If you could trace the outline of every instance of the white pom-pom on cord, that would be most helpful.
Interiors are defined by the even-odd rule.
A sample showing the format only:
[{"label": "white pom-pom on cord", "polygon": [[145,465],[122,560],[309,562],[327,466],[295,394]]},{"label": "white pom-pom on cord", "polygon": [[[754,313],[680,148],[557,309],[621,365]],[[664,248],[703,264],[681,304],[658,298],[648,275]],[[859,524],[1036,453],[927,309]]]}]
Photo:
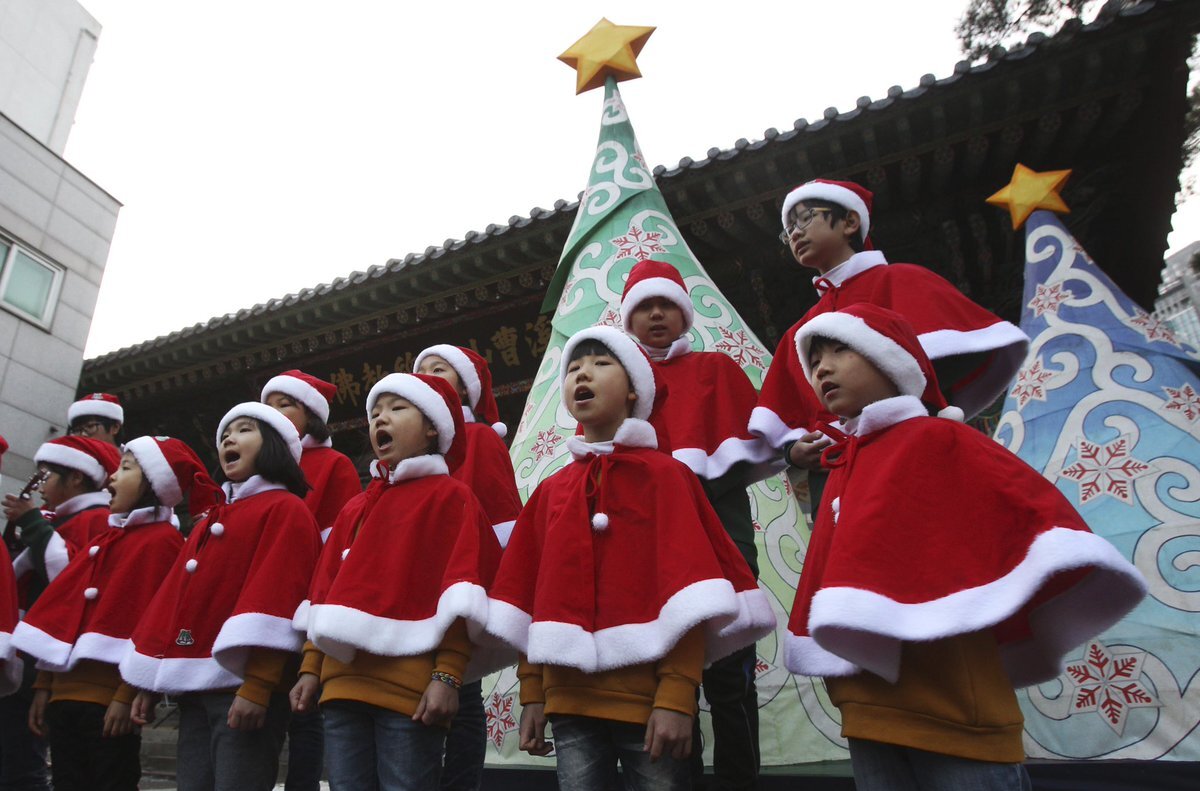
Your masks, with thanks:
[{"label": "white pom-pom on cord", "polygon": [[961,408],[951,405],[941,410],[937,413],[937,417],[946,419],[961,423],[965,421],[965,413]]},{"label": "white pom-pom on cord", "polygon": [[490,425],[496,433],[502,439],[506,438],[508,431],[506,424],[502,422],[497,422]]},{"label": "white pom-pom on cord", "polygon": [[210,533],[214,536],[221,536],[224,532],[224,526],[221,522],[217,522],[212,524],[210,528]]},{"label": "white pom-pom on cord", "polygon": [[98,589],[95,587],[87,587],[84,592],[84,596],[86,600],[95,600],[98,595]]},{"label": "white pom-pom on cord", "polygon": [[609,519],[606,513],[598,512],[592,516],[591,522],[594,530],[599,531],[605,530],[609,525]]}]

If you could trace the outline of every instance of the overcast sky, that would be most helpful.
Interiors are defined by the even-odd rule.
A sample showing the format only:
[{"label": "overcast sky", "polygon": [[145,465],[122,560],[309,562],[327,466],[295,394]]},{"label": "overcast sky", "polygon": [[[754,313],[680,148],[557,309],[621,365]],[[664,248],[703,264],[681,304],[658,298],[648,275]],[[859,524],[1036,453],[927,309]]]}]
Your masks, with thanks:
[{"label": "overcast sky", "polygon": [[[967,0],[792,0],[788,2],[474,2],[210,0],[202,4],[153,0],[80,0],[104,28],[66,151],[66,159],[123,203],[86,351],[89,358],[373,266],[564,199],[573,199],[585,185],[599,128],[601,92],[574,95],[574,71],[554,59],[604,15],[617,24],[658,26],[638,61],[644,78],[621,85],[643,151],[650,163],[672,165],[685,156],[701,159],[710,147],[728,148],[739,138],[758,139],[769,126],[788,130],[796,118],[818,119],[826,107],[851,108],[858,96],[882,97],[892,84],[911,89],[927,71],[945,78],[961,56],[952,29]],[[1191,199],[1176,213],[1172,251],[1200,237],[1200,200]]]}]

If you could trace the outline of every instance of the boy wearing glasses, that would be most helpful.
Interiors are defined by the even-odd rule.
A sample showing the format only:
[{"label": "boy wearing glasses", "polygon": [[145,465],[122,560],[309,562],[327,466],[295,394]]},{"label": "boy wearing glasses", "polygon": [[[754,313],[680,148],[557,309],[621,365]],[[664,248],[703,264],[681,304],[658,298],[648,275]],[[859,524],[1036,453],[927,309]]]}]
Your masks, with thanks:
[{"label": "boy wearing glasses", "polygon": [[947,281],[924,267],[910,264],[889,264],[882,252],[874,249],[869,236],[873,194],[856,183],[816,179],[789,192],[782,206],[783,233],[779,236],[802,266],[814,270],[813,283],[819,294],[818,302],[781,338],[748,426],[783,454],[785,464],[808,470],[813,514],[819,501],[824,475],[819,472],[821,452],[830,442],[820,430],[822,423],[834,425],[839,419],[819,405],[794,352],[796,332],[815,316],[865,302],[893,310],[909,320],[916,330],[923,349],[934,364],[946,399],[971,417],[990,405],[1008,386],[1025,357],[1029,339],[1018,327],[1006,322],[967,298]]},{"label": "boy wearing glasses", "polygon": [[117,437],[121,432],[124,418],[122,405],[115,395],[104,393],[91,393],[72,403],[68,410],[68,434],[86,437],[107,443],[119,448]]}]

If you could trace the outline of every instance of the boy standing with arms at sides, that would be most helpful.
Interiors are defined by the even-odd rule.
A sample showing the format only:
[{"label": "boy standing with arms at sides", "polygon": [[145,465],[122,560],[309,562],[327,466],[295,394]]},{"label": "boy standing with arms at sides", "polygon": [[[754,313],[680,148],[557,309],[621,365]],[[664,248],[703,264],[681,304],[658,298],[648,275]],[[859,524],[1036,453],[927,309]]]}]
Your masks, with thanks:
[{"label": "boy standing with arms at sides", "polygon": [[[748,377],[732,358],[719,352],[693,351],[688,334],[693,324],[693,304],[680,274],[671,264],[649,260],[635,264],[626,281],[620,309],[624,329],[633,335],[654,364],[656,375],[667,385],[668,395],[660,416],[670,439],[672,455],[691,469],[700,480],[708,500],[757,580],[757,552],[747,486],[771,474],[767,463],[775,455],[765,441],[749,433],[747,426],[758,395]],[[758,704],[754,675],[757,656],[752,644],[718,661],[703,671],[703,688],[711,710],[714,741],[714,791],[739,791],[756,788],[759,767]],[[692,769],[694,783],[701,783],[703,772],[702,752],[697,738],[693,752]]]},{"label": "boy standing with arms at sides", "polygon": [[[414,365],[416,372],[445,379],[459,395],[464,423],[463,438],[465,446],[462,463],[450,472],[452,477],[468,486],[478,499],[495,531],[501,547],[505,546],[522,506],[515,482],[515,472],[503,439],[508,429],[499,419],[498,409],[492,389],[492,377],[487,361],[472,349],[439,343],[418,353]],[[463,685],[459,692],[459,708],[447,738],[441,791],[479,791],[487,745],[486,719],[482,697],[482,679]]]},{"label": "boy standing with arms at sides", "polygon": [[819,470],[820,451],[830,442],[816,427],[822,422],[832,423],[835,417],[820,407],[805,379],[794,354],[796,331],[815,316],[864,301],[896,311],[912,324],[928,357],[938,366],[940,383],[950,401],[971,417],[992,403],[1013,379],[1023,360],[1029,340],[1020,329],[975,304],[944,279],[919,265],[889,264],[882,252],[873,249],[869,236],[873,194],[856,183],[818,179],[797,187],[785,199],[782,211],[784,231],[780,236],[800,265],[814,271],[813,282],[820,296],[816,304],[781,338],[750,421],[750,429],[783,453],[786,464],[810,470],[811,499],[815,513],[824,476]]},{"label": "boy standing with arms at sides", "polygon": [[90,438],[118,447],[119,443],[117,438],[122,430],[124,419],[123,408],[119,400],[115,395],[104,393],[92,393],[82,397],[68,408],[68,434]]},{"label": "boy standing with arms at sides", "polygon": [[611,327],[593,327],[574,334],[564,348],[561,372],[562,398],[583,432],[567,441],[574,461],[540,484],[522,511],[489,595],[488,631],[521,651],[521,748],[538,756],[550,752],[544,735],[548,718],[554,730],[559,785],[566,791],[606,789],[619,761],[633,789],[685,789],[690,787],[689,764],[698,685],[705,662],[720,659],[772,632],[775,620],[768,601],[711,507],[695,474],[659,447],[655,411],[666,394],[648,358],[630,337]]},{"label": "boy standing with arms at sides", "polygon": [[309,711],[315,706],[319,688],[326,729],[326,760],[332,791],[376,788],[385,791],[437,791],[441,772],[443,748],[464,680],[482,673],[467,666],[473,655],[472,637],[481,634],[487,611],[486,586],[491,582],[502,551],[489,522],[471,490],[448,475],[463,451],[463,420],[458,393],[443,378],[394,372],[373,385],[367,399],[370,438],[378,460],[371,464],[372,484],[343,509],[324,548],[307,600],[297,609],[293,624],[309,635],[300,676],[291,693],[293,711]]},{"label": "boy standing with arms at sides", "polygon": [[790,621],[784,661],[791,672],[825,677],[831,701],[840,709],[858,789],[1030,789],[1023,765],[1022,716],[1013,689],[1055,679],[1067,652],[1108,628],[1134,607],[1147,591],[1141,574],[1110,544],[1093,533],[1053,484],[987,436],[961,423],[962,410],[946,406],[930,363],[909,323],[896,313],[867,303],[815,317],[796,334],[796,357],[823,406],[845,421],[846,438],[822,454],[831,472],[815,524]]}]

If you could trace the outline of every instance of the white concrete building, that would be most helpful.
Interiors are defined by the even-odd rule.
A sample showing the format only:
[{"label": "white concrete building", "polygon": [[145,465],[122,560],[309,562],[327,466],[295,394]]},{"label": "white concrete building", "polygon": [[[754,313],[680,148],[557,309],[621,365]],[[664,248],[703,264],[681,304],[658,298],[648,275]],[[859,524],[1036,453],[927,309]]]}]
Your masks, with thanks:
[{"label": "white concrete building", "polygon": [[86,341],[120,206],[118,201],[61,158],[100,32],[100,25],[76,0],[0,0],[0,432],[11,445],[3,460],[4,491],[12,491],[33,473],[32,454],[43,441],[64,433],[67,407],[74,400]]},{"label": "white concrete building", "polygon": [[1196,241],[1167,258],[1164,265],[1162,280],[1155,303],[1154,315],[1161,320],[1166,321],[1183,341],[1200,350],[1200,241]]}]

